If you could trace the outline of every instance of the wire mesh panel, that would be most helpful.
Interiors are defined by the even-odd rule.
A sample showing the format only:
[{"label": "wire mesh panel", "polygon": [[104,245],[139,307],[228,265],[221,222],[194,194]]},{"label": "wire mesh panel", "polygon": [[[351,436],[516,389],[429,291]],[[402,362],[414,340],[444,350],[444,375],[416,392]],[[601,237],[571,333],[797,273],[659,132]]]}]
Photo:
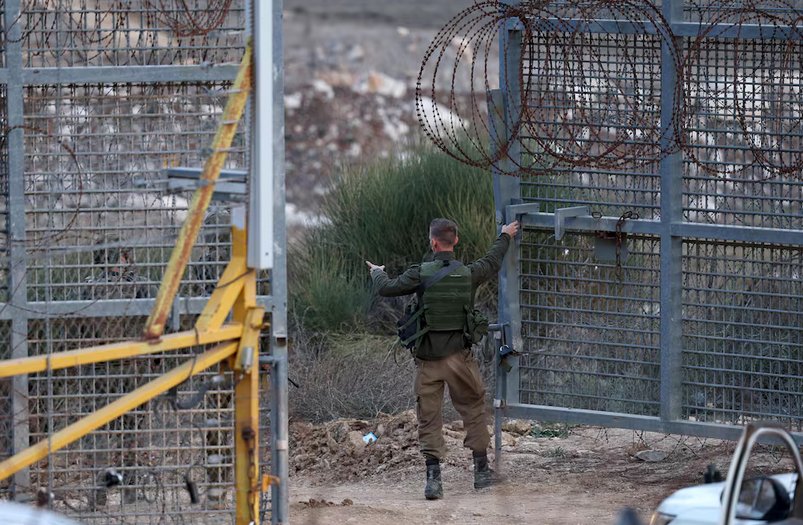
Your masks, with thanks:
[{"label": "wire mesh panel", "polygon": [[[800,397],[803,216],[803,98],[800,69],[803,58],[803,3],[797,2],[570,2],[506,2],[466,9],[465,21],[480,15],[496,24],[500,53],[500,91],[491,91],[490,155],[468,159],[446,139],[432,141],[456,159],[494,170],[497,214],[508,221],[521,217],[526,226],[518,260],[505,266],[501,282],[509,293],[518,280],[518,298],[501,296],[500,323],[521,328],[523,356],[500,363],[498,416],[524,415],[728,437],[737,424],[769,418],[802,432]],[[429,50],[436,56],[440,39]]]},{"label": "wire mesh panel", "polygon": [[23,33],[24,64],[29,67],[66,66],[96,66],[210,64],[239,61],[244,47],[243,28],[245,23],[243,1],[229,0],[86,0],[68,2],[46,0],[35,2],[26,2],[19,22]]},{"label": "wire mesh panel", "polygon": [[[172,166],[203,166],[227,95],[226,84],[158,84],[31,86],[26,89],[26,194],[29,252],[32,257],[28,282],[28,299],[34,301],[92,300],[153,297],[188,206],[188,194],[169,195],[164,192],[165,168]],[[181,294],[210,291],[228,257],[229,208],[219,205],[210,210]],[[243,168],[243,138],[241,132],[228,159],[231,167]]]},{"label": "wire mesh panel", "polygon": [[[214,369],[189,379],[178,388],[125,414],[34,466],[31,473],[34,489],[44,488],[53,493],[55,508],[78,516],[86,523],[163,523],[167,515],[187,524],[231,522],[233,466],[232,403],[231,374],[222,374]],[[185,361],[190,361],[204,348],[197,348],[161,356],[151,356],[30,375],[31,408],[30,413],[32,442],[47,441],[50,434],[152,380]],[[99,331],[95,319],[73,318],[32,322],[29,342],[31,354],[46,354],[72,347],[135,338],[142,329],[145,318],[125,317]]]},{"label": "wire mesh panel", "polygon": [[[191,198],[190,192],[166,193],[166,168],[204,166],[245,44],[245,0],[134,0],[22,1],[20,14],[0,21],[0,261],[0,349],[0,359],[12,356],[12,325],[24,327],[13,336],[34,356],[129,339],[139,339]],[[233,374],[214,367],[109,423],[30,468],[31,487],[16,486],[21,497],[52,493],[51,506],[90,524],[233,523]],[[30,375],[13,401],[28,411],[12,415],[12,382],[0,381],[0,459],[5,457],[29,435],[31,444],[49,439],[52,434],[209,349],[202,347]],[[183,300],[208,297],[230,257],[232,210],[240,202],[214,201],[206,215],[171,316],[171,327],[192,329],[201,303]],[[9,243],[9,164],[22,171],[24,187],[16,186],[15,215],[25,227],[16,244]],[[248,126],[242,123],[228,152],[227,169],[246,170]],[[11,297],[8,272],[12,245],[25,267],[21,293]],[[10,119],[24,143],[10,151],[7,143]],[[261,275],[259,293],[269,293],[269,274]],[[18,29],[21,37],[8,42],[4,29]],[[7,16],[8,2],[0,1],[0,11]],[[27,427],[16,435],[11,432],[21,422]],[[0,495],[11,485],[4,481]]]},{"label": "wire mesh panel", "polygon": [[[8,289],[10,268],[8,234],[8,196],[9,192],[8,179],[8,151],[7,132],[3,131],[0,135],[0,276],[0,302],[7,303],[9,299]],[[7,108],[7,91],[5,86],[0,83],[0,130],[8,129]]]},{"label": "wire mesh panel", "polygon": [[685,149],[684,188],[684,216],[687,221],[717,224],[742,225],[772,228],[799,229],[803,228],[803,182],[799,173],[803,165],[803,131],[800,118],[803,100],[800,83],[799,63],[803,57],[803,46],[800,41],[774,40],[742,40],[707,38],[690,43],[688,47],[689,62],[685,72],[686,110],[685,127],[688,142]]},{"label": "wire mesh panel", "polygon": [[522,328],[526,351],[520,362],[521,403],[656,415],[659,402],[659,289],[658,285],[659,245],[653,238],[631,238],[629,252],[619,268],[613,261],[599,262],[594,255],[594,239],[589,236],[576,237],[565,243],[558,242],[543,232],[528,233],[521,246],[521,296]]},{"label": "wire mesh panel", "polygon": [[523,84],[529,88],[530,96],[525,102],[521,136],[523,163],[529,172],[534,172],[539,176],[522,178],[522,197],[537,199],[545,212],[571,204],[589,204],[604,214],[621,214],[623,207],[636,210],[643,217],[652,218],[658,214],[660,187],[656,162],[661,154],[658,138],[660,131],[660,39],[656,36],[543,32],[536,35],[525,46]]},{"label": "wire mesh panel", "polygon": [[[6,137],[7,133],[3,132],[0,138],[0,302],[7,306],[9,295],[8,291],[10,268],[10,261],[8,247],[8,147]],[[11,379],[0,379],[0,461],[12,454],[14,449],[13,420],[14,422],[12,401],[13,385]],[[5,320],[0,322],[0,359],[10,358],[12,353],[11,328],[11,323]],[[0,84],[0,131],[8,128],[6,102],[7,98],[5,85]],[[0,481],[0,497],[6,496],[11,485],[10,480]],[[11,310],[6,306],[0,306],[0,318],[10,319]],[[0,42],[4,42],[4,35],[2,23],[2,12],[3,2],[0,0]],[[0,51],[0,66],[2,66],[3,51]]]},{"label": "wire mesh panel", "polygon": [[[14,441],[13,424],[14,420],[12,398],[13,388],[12,379],[8,378],[0,379],[0,461],[4,460],[14,452]],[[0,359],[6,359],[11,357],[11,324],[7,321],[0,321]],[[0,498],[8,497],[11,486],[11,480],[2,480],[0,483]]]},{"label": "wire mesh panel", "polygon": [[0,68],[6,68],[5,51],[7,42],[5,18],[5,0],[0,0]]},{"label": "wire mesh panel", "polygon": [[757,419],[773,419],[796,431],[803,430],[803,278],[803,248],[765,244],[751,245],[700,240],[686,242],[684,250],[684,281],[683,394],[684,416],[699,421],[742,424]]}]

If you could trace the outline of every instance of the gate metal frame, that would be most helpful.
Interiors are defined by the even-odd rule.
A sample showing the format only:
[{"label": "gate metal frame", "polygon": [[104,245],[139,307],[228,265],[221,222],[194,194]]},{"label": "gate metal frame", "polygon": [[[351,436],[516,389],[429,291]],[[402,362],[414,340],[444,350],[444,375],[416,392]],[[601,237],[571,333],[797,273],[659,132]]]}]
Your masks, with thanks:
[{"label": "gate metal frame", "polygon": [[[658,417],[643,415],[520,403],[519,359],[516,355],[497,356],[495,414],[495,427],[501,430],[501,419],[511,417],[576,424],[585,424],[737,440],[741,434],[742,426],[682,420],[682,345],[683,303],[682,243],[685,238],[748,243],[773,243],[789,246],[803,246],[803,230],[693,223],[683,220],[683,159],[680,150],[661,157],[659,169],[661,194],[660,220],[638,219],[625,221],[620,231],[627,233],[646,234],[660,239],[660,407]],[[560,213],[541,213],[526,206],[537,206],[537,202],[522,204],[519,178],[513,175],[523,165],[521,147],[512,131],[521,111],[516,105],[520,99],[520,75],[510,64],[520,64],[523,33],[521,23],[511,17],[499,30],[500,68],[500,89],[489,92],[490,131],[499,136],[490,138],[498,153],[503,143],[508,151],[493,167],[496,220],[500,225],[518,218],[528,230],[555,230],[558,240],[562,231],[592,233],[596,231],[614,232],[619,218],[594,216],[574,210],[565,217]],[[502,339],[516,351],[526,351],[522,337],[520,292],[521,266],[519,260],[521,233],[512,252],[507,256],[499,278],[499,325],[505,331]],[[799,33],[783,28],[774,31],[757,24],[734,25],[723,23],[711,26],[705,36],[727,39],[780,39],[799,38]],[[661,67],[661,128],[666,130],[661,137],[661,151],[671,151],[675,131],[671,125],[678,77],[675,67]],[[682,21],[684,2],[677,0],[662,0],[661,9],[676,39],[699,36],[701,24]],[[562,26],[583,32],[609,34],[643,34],[644,29],[626,21],[600,20],[588,25],[581,20],[564,21]],[[667,42],[662,40],[661,64],[672,64],[672,56]],[[498,456],[501,450],[501,437],[497,431],[496,450]],[[519,0],[502,0],[513,7],[522,4]],[[795,439],[803,443],[803,434],[795,433]],[[658,32],[646,22],[646,31]]]},{"label": "gate metal frame", "polygon": [[[6,0],[0,3],[0,18],[6,36],[0,56],[0,87],[5,91],[8,167],[8,185],[6,217],[8,240],[8,303],[0,302],[0,321],[10,321],[10,360],[0,363],[0,377],[11,377],[12,450],[25,460],[7,459],[0,467],[3,477],[13,472],[12,494],[29,492],[30,478],[26,467],[50,451],[50,445],[29,448],[28,405],[28,373],[61,367],[119,359],[121,355],[132,356],[241,338],[241,345],[223,344],[184,366],[164,375],[147,388],[139,388],[135,395],[119,399],[113,406],[130,409],[162,391],[213,364],[229,358],[234,370],[240,369],[248,380],[239,382],[237,387],[243,394],[237,414],[247,414],[249,419],[236,422],[236,428],[258,427],[258,372],[261,367],[270,372],[270,428],[271,478],[264,478],[261,491],[255,481],[259,473],[255,462],[235,469],[239,492],[248,491],[247,499],[238,498],[237,523],[249,523],[247,507],[258,515],[261,504],[255,493],[271,490],[271,522],[288,523],[287,333],[286,238],[284,227],[283,106],[281,96],[268,125],[278,131],[272,166],[263,167],[273,175],[262,180],[273,185],[272,215],[274,248],[270,295],[256,296],[256,271],[250,270],[241,287],[232,286],[213,297],[173,297],[166,309],[173,311],[171,330],[179,330],[179,313],[200,315],[199,322],[216,332],[206,339],[200,331],[171,334],[158,341],[114,344],[45,357],[29,357],[27,340],[30,320],[52,318],[80,311],[82,316],[92,318],[148,315],[157,304],[157,298],[47,301],[29,301],[26,280],[28,269],[26,218],[24,118],[24,94],[25,86],[111,83],[232,82],[240,69],[238,64],[160,65],[117,65],[69,67],[26,67],[23,63],[23,38],[20,20],[22,0]],[[283,93],[283,72],[281,23],[283,0],[271,0],[268,10],[273,30],[267,33],[278,53],[261,62],[271,70],[274,95]],[[271,336],[268,351],[252,366],[244,367],[232,357],[245,354],[242,346],[258,347],[258,330],[262,327],[260,311],[269,314]],[[66,444],[112,418],[110,411],[99,411],[71,427],[60,436]],[[244,224],[233,228],[231,268],[246,267],[246,240]],[[258,458],[259,443],[246,443],[240,431],[235,437],[240,454]],[[229,310],[234,305],[234,317],[251,328],[221,325]],[[247,21],[252,18],[253,0],[244,0]],[[233,302],[244,297],[244,304]]]}]

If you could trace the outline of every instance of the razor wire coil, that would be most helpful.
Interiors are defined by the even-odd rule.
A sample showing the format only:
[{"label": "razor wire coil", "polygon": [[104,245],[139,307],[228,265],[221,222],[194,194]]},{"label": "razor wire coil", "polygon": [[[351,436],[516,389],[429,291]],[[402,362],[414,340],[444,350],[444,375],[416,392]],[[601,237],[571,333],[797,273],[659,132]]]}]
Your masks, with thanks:
[{"label": "razor wire coil", "polygon": [[[416,84],[416,111],[422,130],[439,149],[465,164],[482,168],[497,167],[507,174],[543,173],[553,169],[587,168],[617,170],[656,163],[668,155],[679,152],[704,173],[713,176],[738,176],[754,166],[762,166],[765,180],[779,176],[800,179],[803,168],[803,91],[800,87],[800,67],[803,62],[803,8],[792,1],[703,1],[684,4],[686,17],[698,25],[696,36],[679,38],[658,4],[647,0],[543,1],[528,0],[511,5],[502,1],[479,1],[452,18],[435,36],[424,55]],[[485,97],[493,88],[488,70],[497,44],[499,48],[503,103],[494,105]],[[676,80],[673,93],[661,93],[661,67],[672,67]],[[459,96],[455,87],[459,74],[470,77],[469,98]],[[731,144],[712,144],[711,126],[722,127]],[[668,122],[661,122],[662,98],[672,97],[672,112]],[[748,153],[742,159],[728,161],[721,151],[735,147]],[[517,28],[520,40],[499,37],[502,32]],[[718,32],[726,28],[734,34],[724,46]],[[748,26],[761,37],[742,38],[742,30]],[[728,59],[726,72],[720,63],[710,65],[711,60]]]}]

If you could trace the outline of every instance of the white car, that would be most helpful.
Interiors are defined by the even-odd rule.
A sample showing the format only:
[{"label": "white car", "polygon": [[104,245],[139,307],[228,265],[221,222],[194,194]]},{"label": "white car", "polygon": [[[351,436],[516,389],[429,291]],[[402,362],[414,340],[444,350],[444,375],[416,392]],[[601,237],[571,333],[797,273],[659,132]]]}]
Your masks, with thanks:
[{"label": "white car", "polygon": [[[747,479],[742,485],[736,512],[736,524],[755,525],[772,523],[786,519],[797,480],[797,473],[787,473],[764,478]],[[662,501],[651,518],[650,525],[716,525],[720,523],[723,510],[722,498],[726,482],[706,484],[680,489]]]},{"label": "white car", "polygon": [[25,505],[8,501],[0,501],[0,522],[4,525],[80,525],[79,523],[68,518],[50,511],[36,508],[29,505]]},{"label": "white car", "polygon": [[[798,446],[789,433],[776,425],[765,423],[752,423],[745,426],[742,436],[738,444],[725,482],[711,483],[682,489],[672,494],[661,503],[650,520],[650,525],[752,525],[773,524],[780,525],[803,524],[803,484],[797,483],[799,475],[803,475],[803,463]],[[794,461],[796,472],[768,477],[745,479],[745,473],[751,450],[758,440],[768,438],[780,440],[791,454]]]}]

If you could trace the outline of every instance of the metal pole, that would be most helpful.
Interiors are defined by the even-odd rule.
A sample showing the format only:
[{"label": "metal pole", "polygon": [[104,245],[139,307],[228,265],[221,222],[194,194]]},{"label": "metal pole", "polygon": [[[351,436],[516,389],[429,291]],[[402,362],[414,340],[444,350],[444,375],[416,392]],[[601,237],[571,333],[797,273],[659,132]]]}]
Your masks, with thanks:
[{"label": "metal pole", "polygon": [[[12,311],[10,342],[12,358],[28,357],[27,336],[28,332],[27,299],[27,266],[25,245],[26,237],[25,212],[25,150],[23,125],[24,121],[24,106],[23,65],[20,16],[21,0],[6,0],[4,27],[8,33],[5,42],[6,63],[8,68],[7,103],[8,126],[10,130],[7,137],[8,157],[8,236],[10,248],[10,259],[9,300]],[[28,375],[21,375],[13,377],[11,397],[14,453],[19,452],[29,447]],[[18,499],[30,490],[29,470],[25,468],[14,475],[13,494]]]},{"label": "metal pole", "polygon": [[[505,207],[520,199],[520,179],[513,175],[521,164],[521,149],[517,140],[512,137],[512,131],[521,111],[520,65],[521,61],[521,31],[508,28],[504,22],[499,29],[500,90],[490,93],[490,114],[493,146],[498,150],[506,146],[508,154],[492,167],[496,221],[499,227],[513,219],[505,214]],[[506,256],[499,277],[498,320],[502,328],[502,340],[512,344],[514,349],[521,350],[521,325],[520,316],[517,242],[513,240],[514,245]],[[511,356],[507,361],[512,367],[509,371],[502,368],[497,354],[496,383],[496,399],[494,405],[494,431],[495,467],[501,471],[501,425],[506,403],[519,403],[518,358]],[[519,0],[509,0],[508,5],[517,5]]]},{"label": "metal pole", "polygon": [[[495,374],[494,423],[494,461],[497,472],[501,472],[501,452],[502,446],[501,429],[505,406],[507,382],[506,371],[501,365],[501,360],[499,354],[499,348],[505,340],[507,313],[500,276],[498,307],[499,335],[498,341],[499,345],[495,344],[494,361],[496,365]],[[496,157],[506,141],[506,133],[504,121],[504,99],[501,90],[492,90],[488,95],[488,102],[490,138],[492,159]],[[511,191],[506,187],[511,181],[503,175],[495,164],[492,168],[494,180],[494,191],[496,211],[496,222],[500,225],[505,221],[503,212],[505,204],[502,200],[502,194]],[[488,338],[494,336],[496,341],[496,334],[489,334]]]},{"label": "metal pole", "polygon": [[[499,29],[502,33],[500,40],[500,89],[503,101],[505,138],[508,145],[507,156],[500,160],[501,173],[496,173],[494,179],[494,190],[497,221],[500,226],[515,219],[515,217],[505,217],[505,207],[519,201],[521,196],[518,168],[522,164],[520,139],[512,136],[521,115],[521,100],[520,71],[522,46],[522,31],[504,26]],[[507,341],[514,350],[521,351],[523,344],[521,333],[518,242],[515,238],[505,259],[500,275],[500,313],[504,312],[504,317],[499,319],[500,323],[507,323]],[[506,398],[509,403],[519,403],[519,380],[518,357],[511,356],[508,361],[512,368],[507,374],[507,387]],[[520,0],[509,0],[508,5],[518,5]]]},{"label": "metal pole", "polygon": [[270,0],[266,2],[255,1],[253,5],[253,19],[254,55],[253,118],[251,136],[250,204],[248,222],[249,235],[247,256],[248,266],[257,269],[272,269],[274,246],[273,238],[274,228],[274,209],[268,204],[274,202],[273,171],[278,139],[284,135],[279,133],[283,119],[283,92],[282,77],[283,71],[281,10],[282,0]]},{"label": "metal pole", "polygon": [[[283,101],[284,83],[282,22],[283,0],[257,1],[253,2],[255,61],[254,139],[252,143],[252,199],[249,211],[249,232],[248,265],[257,268],[271,268],[271,292],[272,302],[270,312],[271,338],[269,351],[271,360],[270,397],[271,476],[279,482],[271,486],[271,524],[289,524],[288,407],[287,319],[287,281],[286,258],[284,144],[284,108]],[[264,244],[272,231],[272,242],[269,247]],[[261,23],[269,19],[271,24]]]},{"label": "metal pole", "polygon": [[[678,420],[681,416],[682,392],[681,372],[682,364],[682,237],[673,235],[671,224],[682,220],[683,163],[681,153],[675,152],[663,157],[659,166],[661,180],[660,289],[661,314],[660,319],[660,418],[664,421]],[[661,61],[661,126],[664,131],[660,143],[662,151],[668,151],[676,144],[673,120],[678,84],[676,61],[669,44],[674,44],[676,51],[679,42],[670,43],[664,40],[662,44]],[[675,0],[663,0],[663,13],[670,23],[682,17],[682,2]]]}]

